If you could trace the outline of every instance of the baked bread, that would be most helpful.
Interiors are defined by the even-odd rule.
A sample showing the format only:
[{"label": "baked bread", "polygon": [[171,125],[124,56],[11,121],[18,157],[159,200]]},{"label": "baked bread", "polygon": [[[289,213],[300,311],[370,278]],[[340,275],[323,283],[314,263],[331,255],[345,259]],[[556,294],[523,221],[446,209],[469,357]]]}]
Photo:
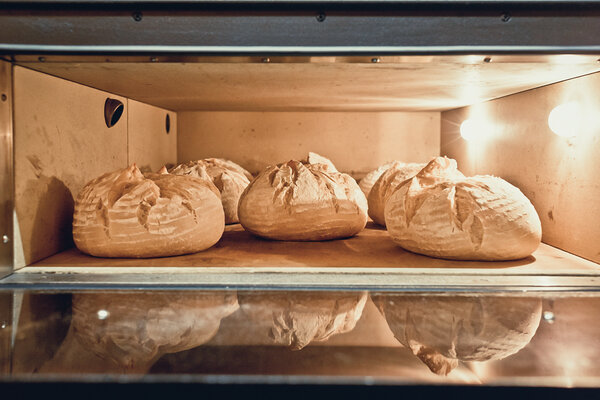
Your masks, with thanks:
[{"label": "baked bread", "polygon": [[484,361],[501,359],[516,353],[527,345],[535,334],[539,325],[542,309],[541,300],[536,298],[504,297],[431,296],[372,294],[371,297],[386,320],[390,329],[398,341],[408,348],[436,374],[446,375],[458,365],[458,361]]},{"label": "baked bread", "polygon": [[249,293],[244,295],[239,295],[240,310],[251,320],[253,324],[261,326],[274,344],[288,346],[293,350],[300,350],[314,341],[325,341],[333,335],[348,332],[354,329],[357,322],[360,318],[368,296],[367,292],[345,293],[321,292],[268,292],[260,294]]},{"label": "baked bread", "polygon": [[396,161],[385,171],[381,175],[372,187],[367,197],[368,201],[368,214],[374,222],[385,227],[384,207],[387,200],[394,192],[398,187],[402,183],[406,180],[413,177],[422,169],[427,165],[424,163],[404,163]]},{"label": "baked bread", "polygon": [[302,162],[316,166],[320,165],[323,170],[327,172],[339,172],[331,160],[325,157],[313,152],[309,152],[307,158]]},{"label": "baked bread", "polygon": [[246,230],[258,236],[279,240],[313,241],[343,238],[352,236],[364,229],[367,220],[366,199],[356,183],[349,175],[337,172],[328,172],[322,169],[322,164],[305,164],[299,161],[290,161],[283,164],[269,167],[256,177],[243,193],[240,199],[238,210],[240,222]]},{"label": "baked bread", "polygon": [[218,331],[221,320],[239,309],[235,292],[216,292],[93,293],[77,293],[73,294],[71,324],[68,334],[54,358],[44,368],[47,372],[76,371],[77,367],[83,370],[101,368],[100,372],[129,372],[144,373],[163,355],[187,350],[201,345],[209,341]]},{"label": "baked bread", "polygon": [[175,175],[187,175],[205,179],[210,179],[218,189],[221,195],[221,199],[225,216],[225,223],[230,224],[239,222],[237,211],[238,203],[240,195],[253,178],[251,174],[240,166],[229,160],[214,158],[202,159],[204,160],[191,161],[172,168],[169,172]]},{"label": "baked bread", "polygon": [[160,173],[143,175],[134,164],[127,168],[106,174],[88,183],[79,194],[74,205],[73,234],[75,243],[80,251],[97,257],[127,257],[136,258],[172,256],[196,252],[209,248],[219,240],[224,231],[224,216],[218,190],[210,181],[194,177],[171,175],[163,169]]},{"label": "baked bread", "polygon": [[359,186],[367,198],[368,198],[370,192],[372,188],[375,183],[383,173],[389,169],[396,162],[394,161],[383,164],[374,170],[368,173],[359,181]]},{"label": "baked bread", "polygon": [[541,222],[532,204],[519,189],[500,178],[489,176],[464,177],[457,169],[456,161],[442,156],[434,159],[413,178],[402,183],[386,202],[385,209],[385,220],[389,234],[393,240],[406,250],[435,257],[462,260],[512,260],[527,257],[537,249],[541,240]]}]

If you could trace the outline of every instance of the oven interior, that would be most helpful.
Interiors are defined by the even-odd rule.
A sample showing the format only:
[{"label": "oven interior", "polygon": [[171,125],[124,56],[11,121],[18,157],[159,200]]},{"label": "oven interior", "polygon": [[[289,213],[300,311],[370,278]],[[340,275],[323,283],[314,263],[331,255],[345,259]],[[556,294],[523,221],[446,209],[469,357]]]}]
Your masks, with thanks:
[{"label": "oven interior", "polygon": [[[600,112],[600,76],[597,55],[557,55],[347,56],[200,57],[52,56],[16,56],[10,61],[1,61],[12,78],[14,197],[13,273],[27,276],[27,272],[70,273],[167,272],[172,275],[194,272],[231,272],[231,277],[257,270],[296,274],[298,284],[309,285],[319,281],[311,272],[332,273],[331,284],[347,274],[361,274],[362,283],[385,284],[388,274],[397,283],[411,274],[450,285],[496,276],[504,285],[503,276],[541,278],[548,282],[563,277],[584,277],[587,285],[596,285],[600,255],[600,183]],[[85,183],[104,173],[135,163],[143,170],[155,171],[164,165],[211,157],[228,158],[256,174],[268,165],[305,157],[310,150],[330,158],[339,169],[358,179],[387,161],[424,162],[441,154],[455,159],[464,175],[489,174],[503,178],[519,188],[533,203],[542,221],[543,243],[533,257],[513,262],[465,262],[441,260],[399,251],[383,230],[370,226],[355,238],[319,243],[274,243],[256,239],[237,226],[229,226],[217,247],[193,255],[146,260],[104,259],[85,256],[73,248],[71,228],[74,199]],[[555,131],[548,123],[552,113]],[[106,111],[108,99],[114,107]]]},{"label": "oven interior", "polygon": [[[12,376],[100,377],[147,376],[148,381],[218,376],[225,382],[250,376],[287,383],[304,376],[310,382],[455,384],[597,386],[597,325],[588,319],[598,307],[600,244],[600,116],[600,66],[595,55],[478,55],[384,56],[159,57],[22,55],[0,62],[6,100],[12,111],[14,194],[12,274],[2,281],[14,291],[0,291],[1,319],[14,329],[1,331],[0,368]],[[437,259],[405,252],[391,242],[386,231],[371,224],[355,238],[325,242],[272,242],[254,238],[238,225],[228,226],[220,243],[206,251],[186,256],[150,259],[105,259],[86,256],[74,249],[71,230],[74,199],[87,182],[103,173],[135,163],[146,172],[190,160],[211,157],[229,158],[256,175],[268,165],[305,157],[310,150],[330,158],[339,169],[358,179],[387,161],[425,162],[437,155],[453,157],[465,175],[494,174],[517,186],[533,203],[542,221],[543,243],[530,258],[508,262],[468,262]],[[400,338],[393,319],[411,311],[413,334],[445,347],[444,315],[460,320],[463,345],[502,353],[504,345],[512,354],[504,359],[495,353],[477,359],[469,352],[453,356],[460,361],[447,376]],[[185,342],[192,331],[196,341]],[[459,348],[458,339],[448,339]]]}]

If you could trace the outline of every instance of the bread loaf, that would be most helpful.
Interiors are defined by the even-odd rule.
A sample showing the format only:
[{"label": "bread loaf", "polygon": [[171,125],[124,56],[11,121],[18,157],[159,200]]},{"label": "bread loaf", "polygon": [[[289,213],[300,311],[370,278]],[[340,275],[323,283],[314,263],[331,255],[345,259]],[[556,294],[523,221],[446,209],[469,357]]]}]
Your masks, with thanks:
[{"label": "bread loaf", "polygon": [[380,295],[372,294],[371,297],[386,320],[390,329],[398,341],[413,352],[418,357],[436,374],[446,375],[458,365],[458,361],[484,361],[501,359],[516,353],[530,342],[539,325],[542,308],[541,300],[536,298],[484,297],[394,295],[384,294]]},{"label": "bread loaf", "polygon": [[75,203],[73,226],[73,235],[76,246],[84,253],[100,257],[157,257],[178,255],[196,252],[209,248],[219,240],[224,230],[224,216],[218,190],[210,181],[190,176],[179,176],[166,173],[143,175],[134,164],[127,168],[106,174],[88,183],[79,194]]},{"label": "bread loaf", "polygon": [[359,182],[359,186],[367,198],[368,198],[370,192],[372,188],[375,183],[383,173],[389,169],[396,162],[394,161],[383,164],[376,169],[370,172],[362,178]]},{"label": "bread loaf", "polygon": [[335,166],[331,160],[325,157],[313,152],[309,152],[307,158],[303,162],[316,166],[320,164],[322,169],[327,172],[338,172]]},{"label": "bread loaf", "polygon": [[204,160],[191,161],[172,168],[169,172],[175,175],[187,175],[211,180],[219,190],[225,215],[225,223],[230,224],[239,222],[237,211],[238,203],[240,195],[253,178],[251,174],[240,166],[229,160],[214,158],[202,159]]},{"label": "bread loaf", "polygon": [[246,230],[258,236],[279,240],[315,241],[350,237],[364,229],[367,220],[366,199],[353,178],[348,175],[337,172],[326,172],[320,165],[304,164],[298,161],[290,161],[281,165],[269,167],[255,178],[241,196],[238,209],[239,221]]},{"label": "bread loaf", "polygon": [[413,178],[402,183],[386,202],[385,209],[385,220],[390,237],[402,247],[413,252],[441,258],[464,260],[511,260],[527,257],[537,249],[541,240],[541,222],[531,202],[515,187],[502,179],[491,176],[476,176],[467,178],[457,170],[456,160],[439,157],[434,159]]},{"label": "bread loaf", "polygon": [[274,344],[289,346],[294,350],[299,350],[314,341],[325,341],[333,335],[352,331],[360,318],[368,296],[367,292],[345,293],[323,292],[287,292],[283,293],[271,292],[272,293],[251,294],[239,295],[240,310],[256,325],[264,326],[265,334],[269,336]]},{"label": "bread loaf", "polygon": [[374,222],[385,227],[384,207],[388,198],[391,196],[401,183],[414,176],[427,165],[423,163],[404,163],[396,161],[385,171],[381,175],[371,188],[368,197],[368,213]]}]

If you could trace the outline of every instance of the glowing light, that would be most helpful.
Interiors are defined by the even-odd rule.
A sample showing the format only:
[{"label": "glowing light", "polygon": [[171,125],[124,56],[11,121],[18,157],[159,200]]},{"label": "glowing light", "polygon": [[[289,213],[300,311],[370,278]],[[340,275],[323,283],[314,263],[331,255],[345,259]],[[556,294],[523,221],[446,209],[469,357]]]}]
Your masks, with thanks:
[{"label": "glowing light", "polygon": [[556,134],[562,137],[573,137],[577,136],[581,128],[582,120],[583,114],[582,116],[581,108],[578,103],[574,102],[568,102],[555,107],[550,113],[548,119],[548,124],[551,130]]},{"label": "glowing light", "polygon": [[551,324],[555,322],[555,316],[553,312],[551,311],[544,311],[543,314],[543,319],[549,323]]},{"label": "glowing light", "polygon": [[102,309],[97,312],[97,316],[99,320],[103,320],[107,318],[111,314],[106,310]]},{"label": "glowing light", "polygon": [[480,120],[472,119],[465,119],[460,126],[460,133],[463,138],[468,141],[472,141],[481,140],[489,136],[489,126],[484,122]]}]

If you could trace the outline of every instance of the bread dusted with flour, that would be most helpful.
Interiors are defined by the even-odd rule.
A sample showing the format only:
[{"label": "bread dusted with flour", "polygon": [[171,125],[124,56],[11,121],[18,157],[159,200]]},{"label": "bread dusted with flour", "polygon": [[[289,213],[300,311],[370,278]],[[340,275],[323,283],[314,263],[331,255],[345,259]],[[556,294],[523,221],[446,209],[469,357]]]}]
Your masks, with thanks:
[{"label": "bread dusted with flour", "polygon": [[392,166],[394,165],[395,161],[391,161],[380,166],[374,170],[368,173],[359,181],[359,186],[367,198],[368,198],[370,192],[373,186],[380,176]]},{"label": "bread dusted with flour", "polygon": [[443,157],[437,157],[413,178],[404,182],[387,201],[385,207],[385,220],[388,231],[393,240],[402,247],[413,252],[441,258],[464,260],[511,260],[527,257],[537,249],[541,240],[541,223],[536,211],[531,203],[519,189],[500,178],[489,176],[464,177],[457,169],[456,161]]},{"label": "bread dusted with flour", "polygon": [[385,227],[384,207],[387,200],[404,181],[415,176],[418,172],[427,165],[424,163],[404,163],[396,161],[385,171],[381,175],[371,188],[368,197],[368,213],[374,222]]},{"label": "bread dusted with flour", "polygon": [[314,165],[316,166],[320,164],[322,169],[328,172],[339,172],[331,160],[325,157],[313,152],[309,152],[307,156],[306,160],[303,160],[304,163]]},{"label": "bread dusted with flour", "polygon": [[372,299],[385,318],[390,329],[398,341],[408,348],[436,374],[446,375],[458,366],[458,361],[478,361],[499,360],[516,353],[527,345],[535,334],[539,325],[542,309],[541,300],[534,298],[443,296],[379,295],[371,294]]},{"label": "bread dusted with flour", "polygon": [[289,346],[294,350],[300,350],[312,342],[320,342],[328,340],[331,336],[352,331],[360,318],[368,297],[367,292],[342,293],[326,292],[287,292],[283,293],[271,292],[272,293],[239,295],[240,310],[249,317],[253,324],[261,327],[274,344]]},{"label": "bread dusted with flour", "polygon": [[137,258],[171,256],[196,252],[209,248],[219,240],[224,230],[224,216],[218,189],[208,180],[187,176],[169,175],[164,168],[160,173],[143,175],[134,164],[127,168],[106,174],[88,183],[79,194],[75,203],[73,226],[73,235],[76,246],[84,253],[101,257],[128,257]]},{"label": "bread dusted with flour", "polygon": [[283,164],[269,167],[256,177],[243,193],[240,199],[238,213],[242,226],[251,233],[262,237],[279,240],[315,241],[350,237],[364,229],[367,219],[367,207],[366,198],[353,178],[344,173],[324,171],[321,164],[305,164],[299,161],[290,161]]},{"label": "bread dusted with flour", "polygon": [[251,174],[240,166],[233,162],[228,160],[215,158],[209,158],[204,160],[190,161],[172,168],[169,172],[175,175],[186,175],[211,180],[219,190],[225,216],[225,223],[230,224],[239,222],[237,211],[239,198],[241,194],[253,178]]}]

